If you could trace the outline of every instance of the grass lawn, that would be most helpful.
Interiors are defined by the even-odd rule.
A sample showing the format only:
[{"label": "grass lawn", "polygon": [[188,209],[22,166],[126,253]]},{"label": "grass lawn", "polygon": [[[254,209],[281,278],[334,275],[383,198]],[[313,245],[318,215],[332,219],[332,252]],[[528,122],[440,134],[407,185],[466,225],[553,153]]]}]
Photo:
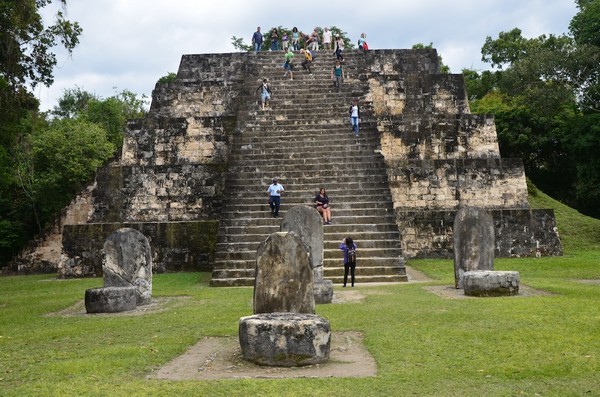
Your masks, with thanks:
[{"label": "grass lawn", "polygon": [[546,197],[539,193],[531,204],[555,208],[566,252],[563,257],[532,259],[497,259],[496,270],[519,270],[522,284],[551,294],[523,297],[459,299],[444,299],[423,288],[434,285],[454,285],[452,260],[412,260],[409,265],[427,274],[433,281],[425,283],[375,286],[359,285],[355,288],[366,293],[365,301],[317,306],[317,313],[330,320],[333,331],[361,331],[365,345],[377,362],[378,376],[366,378],[249,379],[209,381],[175,381],[147,380],[146,375],[180,354],[205,336],[236,336],[239,317],[252,314],[252,288],[208,288],[209,273],[158,274],[154,278],[154,297],[190,297],[165,311],[136,316],[46,316],[69,307],[82,300],[86,289],[101,286],[101,279],[57,280],[52,276],[0,277],[0,396],[385,396],[600,396],[600,221],[583,217],[555,202],[545,203]]}]

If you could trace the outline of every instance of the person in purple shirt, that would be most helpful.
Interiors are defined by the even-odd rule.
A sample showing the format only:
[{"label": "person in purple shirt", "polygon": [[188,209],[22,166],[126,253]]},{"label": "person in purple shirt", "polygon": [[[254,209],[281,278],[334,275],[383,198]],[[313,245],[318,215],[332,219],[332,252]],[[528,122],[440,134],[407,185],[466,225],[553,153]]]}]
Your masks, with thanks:
[{"label": "person in purple shirt", "polygon": [[346,287],[348,275],[349,271],[351,274],[351,286],[354,287],[355,279],[356,255],[356,249],[357,247],[352,238],[349,236],[343,239],[339,247],[344,253],[344,280],[343,287]]}]

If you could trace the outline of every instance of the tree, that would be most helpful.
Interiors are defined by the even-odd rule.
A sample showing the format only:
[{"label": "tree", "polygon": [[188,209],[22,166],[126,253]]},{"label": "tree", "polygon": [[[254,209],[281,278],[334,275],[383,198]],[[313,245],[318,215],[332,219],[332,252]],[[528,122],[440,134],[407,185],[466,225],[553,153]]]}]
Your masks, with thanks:
[{"label": "tree", "polygon": [[600,157],[596,155],[600,150],[598,125],[600,112],[600,48],[598,44],[600,16],[600,1],[578,0],[579,11],[572,20],[570,26],[571,35],[544,35],[534,38],[524,38],[520,29],[516,28],[508,32],[501,32],[495,40],[488,36],[482,48],[482,59],[498,71],[479,74],[471,72],[465,73],[466,85],[476,91],[470,107],[474,110],[495,113],[500,149],[504,157],[522,157],[528,174],[535,184],[551,195],[589,215],[600,217]]},{"label": "tree", "polygon": [[0,262],[6,262],[39,228],[39,224],[32,217],[31,199],[26,195],[31,193],[31,179],[22,179],[31,163],[29,137],[35,129],[42,127],[45,122],[38,114],[39,103],[30,90],[40,84],[48,86],[53,82],[53,70],[57,62],[53,49],[58,45],[62,45],[70,54],[77,44],[81,29],[77,23],[68,21],[62,11],[66,5],[66,0],[56,0],[63,7],[57,14],[53,25],[45,26],[39,11],[53,0],[0,0]]},{"label": "tree", "polygon": [[66,89],[51,113],[55,116],[62,119],[74,119],[87,121],[101,126],[105,131],[110,142],[117,148],[121,147],[123,138],[123,133],[128,119],[135,119],[143,117],[146,113],[146,95],[139,96],[128,90],[124,90],[117,94],[106,99],[102,99],[97,96],[85,91],[78,87],[71,89]]},{"label": "tree", "polygon": [[42,224],[52,219],[90,179],[96,170],[100,166],[114,154],[115,146],[109,141],[106,131],[99,125],[85,120],[57,119],[52,122],[49,128],[39,130],[31,136],[31,167],[29,173],[32,179],[31,185],[31,196],[39,211]]},{"label": "tree", "polygon": [[[33,87],[40,83],[49,86],[53,81],[53,70],[57,62],[55,54],[51,51],[59,41],[70,54],[78,43],[81,29],[77,22],[71,22],[66,19],[61,11],[57,12],[54,25],[44,27],[39,10],[50,4],[53,0],[0,0],[0,24],[2,28],[0,32],[0,76],[7,86],[13,91],[26,85]],[[58,0],[62,5],[66,7],[66,0]]]}]

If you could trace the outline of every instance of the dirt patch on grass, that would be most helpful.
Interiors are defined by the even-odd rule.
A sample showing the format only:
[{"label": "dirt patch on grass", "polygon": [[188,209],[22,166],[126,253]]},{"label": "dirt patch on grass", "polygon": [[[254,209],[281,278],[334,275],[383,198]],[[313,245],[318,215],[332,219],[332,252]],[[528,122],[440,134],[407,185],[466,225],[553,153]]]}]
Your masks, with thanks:
[{"label": "dirt patch on grass", "polygon": [[586,284],[595,285],[600,285],[600,279],[576,279],[575,282]]},{"label": "dirt patch on grass", "polygon": [[[443,298],[448,299],[485,299],[487,298],[469,296],[465,295],[463,289],[457,289],[453,286],[443,285],[445,286],[427,286],[423,288],[428,291]],[[529,297],[534,296],[549,296],[554,294],[549,292],[541,290],[537,290],[520,284],[519,289],[519,294],[509,298]]]},{"label": "dirt patch on grass", "polygon": [[78,302],[72,306],[56,312],[45,314],[49,317],[99,316],[136,316],[161,312],[182,305],[192,298],[185,296],[180,297],[164,297],[152,298],[151,302],[146,305],[138,306],[133,310],[116,313],[88,313],[86,312],[84,300]]},{"label": "dirt patch on grass", "polygon": [[148,379],[179,380],[201,380],[259,378],[306,378],[329,377],[364,377],[375,376],[377,371],[375,360],[363,346],[363,338],[361,333],[355,332],[332,332],[330,355],[329,361],[325,363],[299,367],[279,367],[261,366],[244,360],[241,351],[237,337],[208,337],[203,339],[183,354],[150,374]]}]

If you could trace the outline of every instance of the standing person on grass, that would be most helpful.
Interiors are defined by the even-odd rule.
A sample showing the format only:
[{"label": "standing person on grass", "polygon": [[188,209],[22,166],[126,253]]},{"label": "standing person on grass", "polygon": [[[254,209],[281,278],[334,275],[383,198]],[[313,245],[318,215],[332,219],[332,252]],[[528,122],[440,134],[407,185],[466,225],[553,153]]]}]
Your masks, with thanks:
[{"label": "standing person on grass", "polygon": [[354,287],[355,279],[356,257],[356,251],[357,247],[352,238],[349,236],[343,239],[339,247],[344,253],[344,280],[343,287],[346,287],[348,275],[349,271],[351,275],[351,286]]},{"label": "standing person on grass", "polygon": [[272,184],[267,188],[269,204],[271,211],[272,217],[279,218],[279,212],[281,200],[281,194],[284,190],[284,187],[278,183],[278,178],[272,178]]}]

